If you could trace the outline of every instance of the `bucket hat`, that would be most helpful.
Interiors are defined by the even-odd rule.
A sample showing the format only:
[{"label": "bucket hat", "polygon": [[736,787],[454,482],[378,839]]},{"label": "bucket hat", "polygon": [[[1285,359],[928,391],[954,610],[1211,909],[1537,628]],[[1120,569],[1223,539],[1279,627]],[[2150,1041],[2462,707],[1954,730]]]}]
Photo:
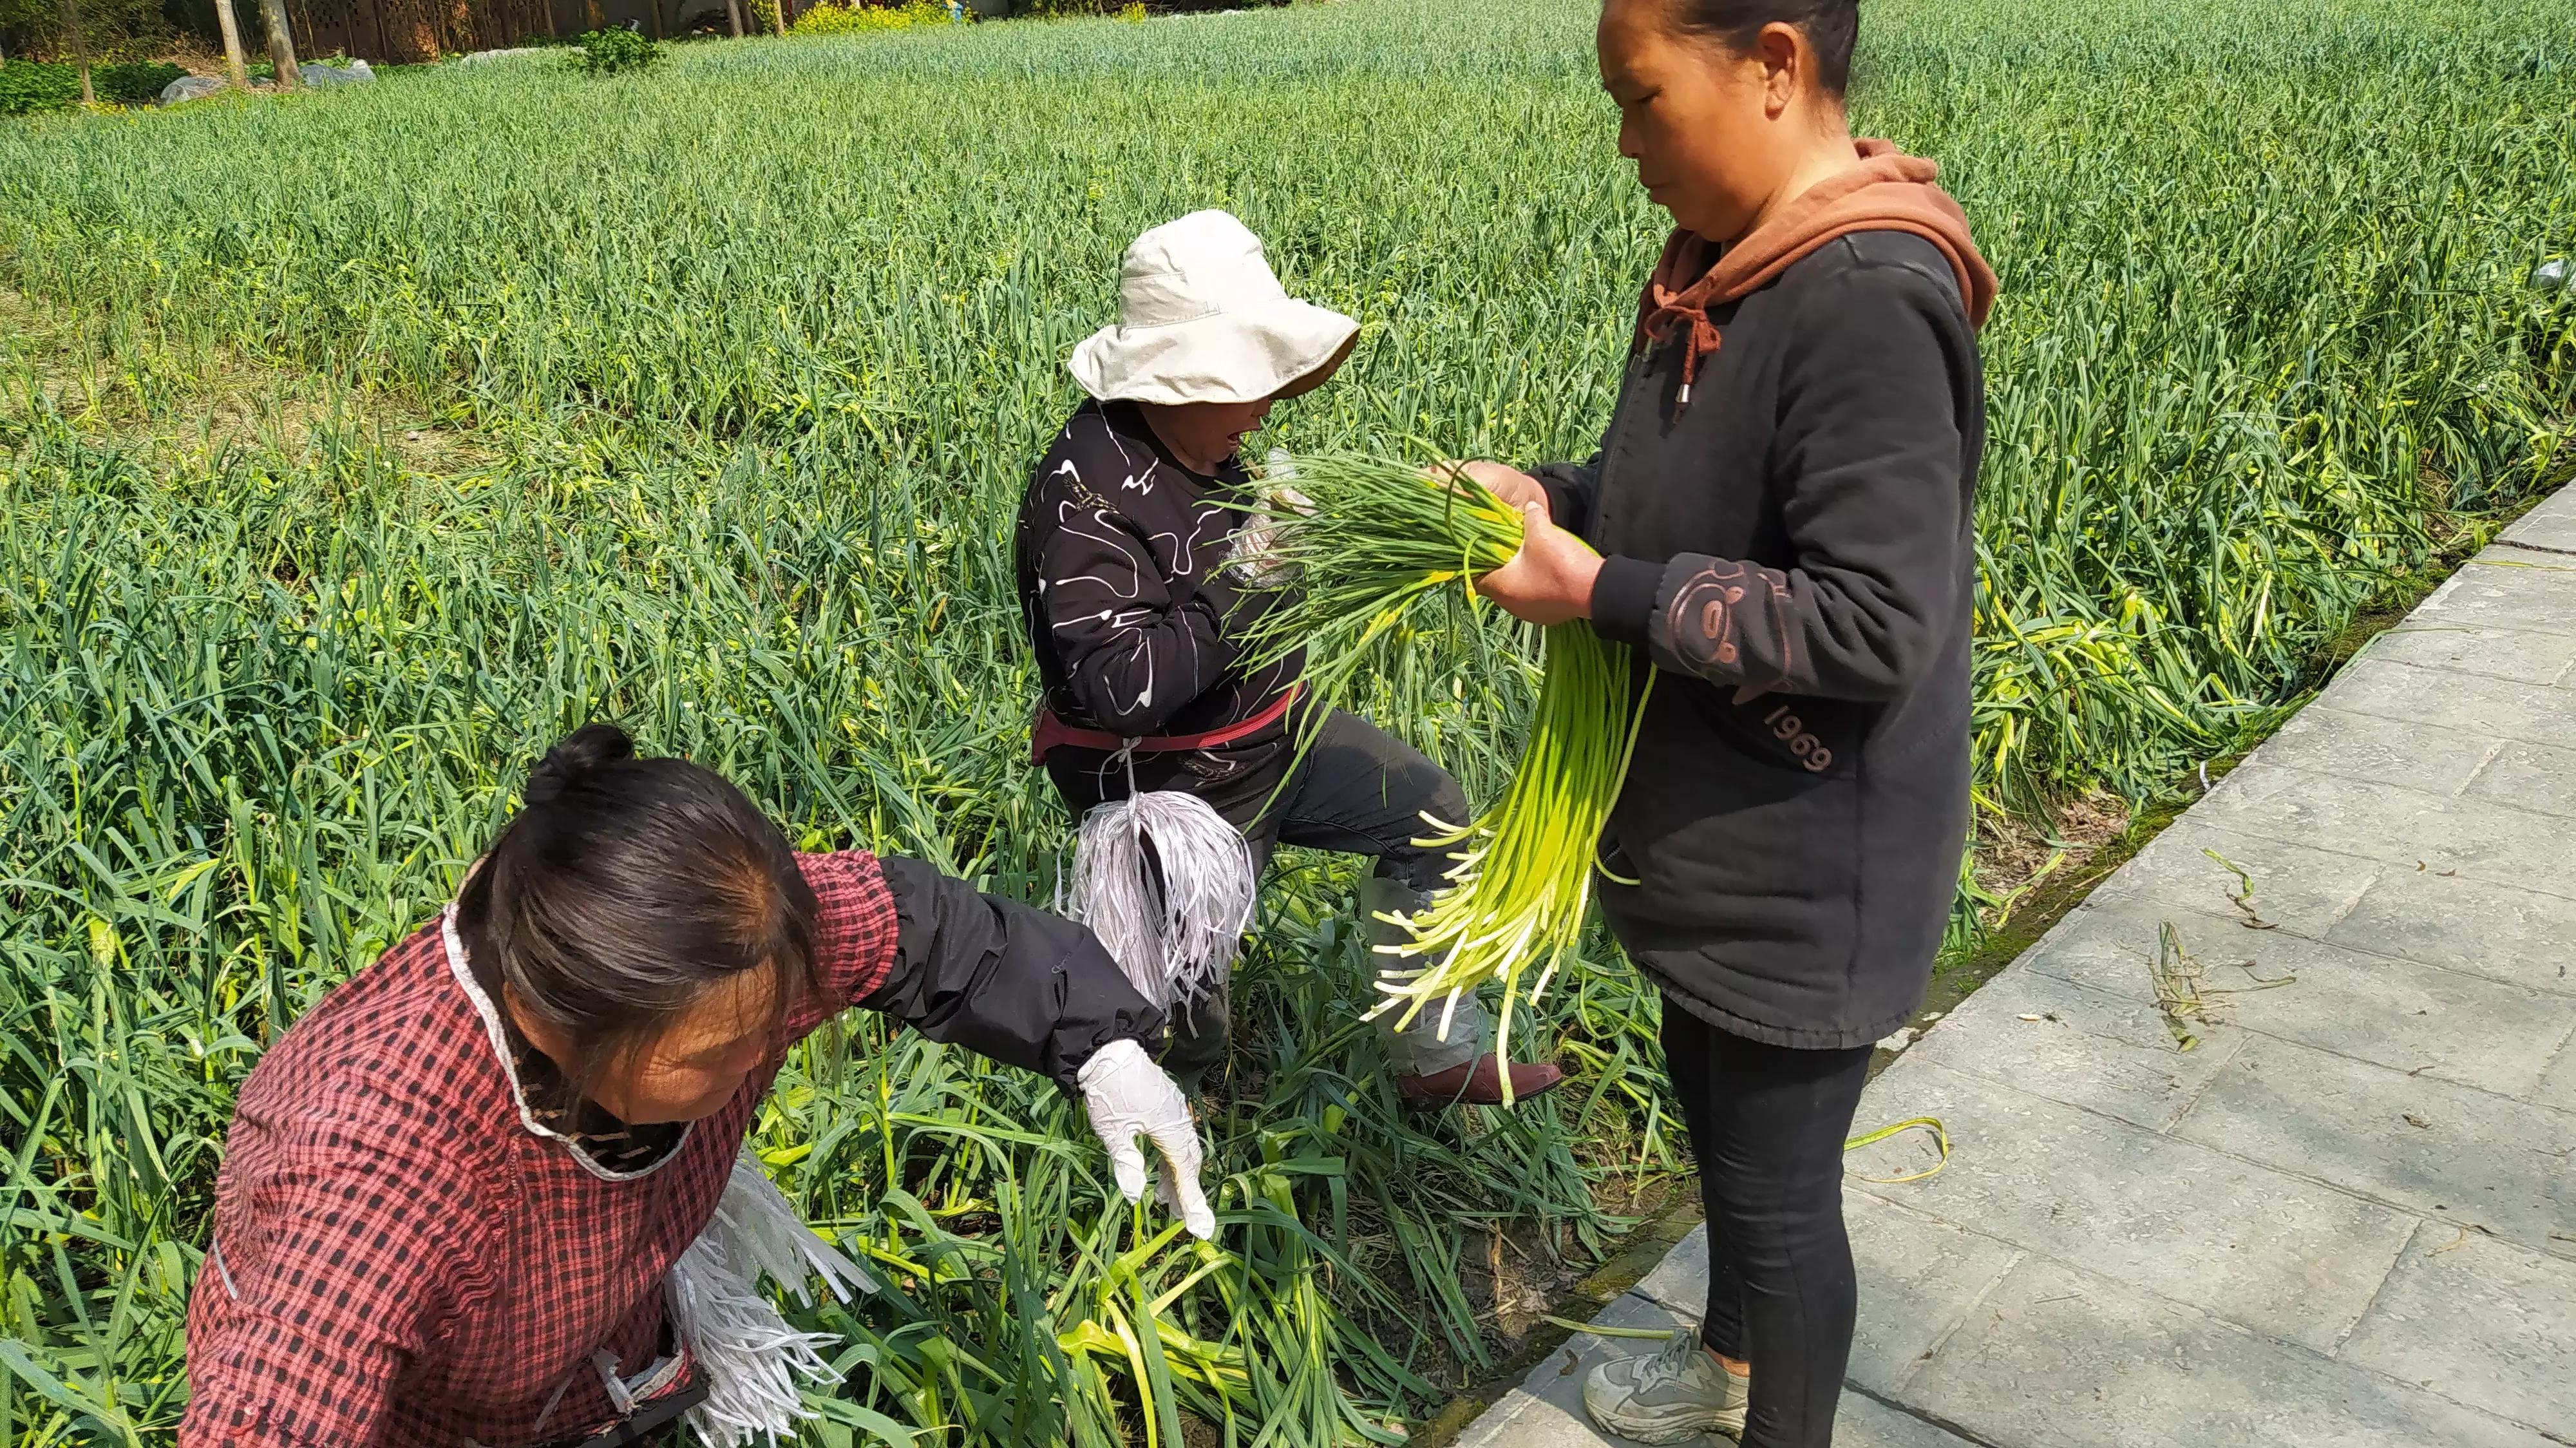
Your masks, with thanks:
[{"label": "bucket hat", "polygon": [[1067,365],[1084,389],[1097,399],[1169,404],[1254,401],[1295,396],[1321,385],[1348,356],[1359,328],[1351,318],[1289,297],[1266,261],[1261,241],[1234,215],[1210,208],[1145,231],[1125,251],[1120,278],[1120,320],[1079,343]]}]

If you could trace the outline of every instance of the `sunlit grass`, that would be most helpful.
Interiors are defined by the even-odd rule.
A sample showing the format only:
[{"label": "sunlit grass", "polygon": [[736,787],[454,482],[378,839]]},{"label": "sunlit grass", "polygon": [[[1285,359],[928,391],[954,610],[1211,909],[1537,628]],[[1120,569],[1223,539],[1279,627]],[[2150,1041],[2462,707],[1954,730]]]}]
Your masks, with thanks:
[{"label": "sunlit grass", "polygon": [[[807,842],[912,852],[1030,899],[1050,890],[1066,821],[1020,751],[1034,687],[1011,595],[1007,529],[1023,473],[1074,399],[1061,357],[1112,308],[1117,252],[1141,228],[1208,204],[1243,214],[1299,292],[1363,319],[1363,343],[1334,385],[1281,411],[1288,447],[1542,460],[1590,450],[1661,226],[1613,152],[1582,8],[1530,0],[1353,0],[1249,15],[695,46],[633,79],[448,71],[286,101],[0,124],[0,284],[76,319],[85,371],[131,410],[183,419],[216,368],[371,385],[472,439],[431,457],[325,406],[268,442],[233,429],[192,450],[144,446],[34,357],[0,376],[0,1150],[0,1438],[31,1444],[165,1440],[181,1400],[179,1329],[233,1090],[276,1031],[431,911],[507,810],[523,761],[573,724],[606,716],[736,777]],[[2553,6],[2220,0],[2190,7],[1871,0],[1858,124],[1941,159],[2005,285],[1991,328],[1976,729],[1983,808],[2027,812],[2082,788],[2146,795],[2262,722],[2361,603],[2542,478],[2576,383],[2576,313],[2523,285],[2538,259],[2576,252],[2576,70]],[[1496,1228],[1533,1258],[1588,1262],[1616,1229],[1595,1192],[1669,1170],[1651,995],[1598,944],[1514,1037],[1577,1068],[1570,1088],[1512,1114],[1405,1117],[1358,1016],[1372,1000],[1342,867],[1301,858],[1274,884],[1247,967],[1235,1082],[1210,1108],[1226,1230],[1204,1250],[1128,1213],[1051,1089],[863,1021],[800,1056],[755,1137],[780,1179],[891,1283],[849,1317],[851,1385],[822,1441],[922,1427],[924,1444],[1167,1441],[1204,1425],[1240,1444],[1347,1441],[1431,1408],[1500,1341],[1481,1277]],[[1416,640],[1368,702],[1492,800],[1533,697],[1526,669],[1485,665],[1500,637]]]}]

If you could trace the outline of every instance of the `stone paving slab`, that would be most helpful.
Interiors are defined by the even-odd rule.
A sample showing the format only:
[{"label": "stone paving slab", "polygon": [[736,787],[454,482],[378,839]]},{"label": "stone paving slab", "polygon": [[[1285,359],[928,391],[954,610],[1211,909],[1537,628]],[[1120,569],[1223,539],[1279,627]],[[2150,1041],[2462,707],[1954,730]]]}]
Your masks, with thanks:
[{"label": "stone paving slab", "polygon": [[2452,802],[2450,798],[2383,782],[2364,781],[2282,763],[2258,751],[2192,808],[2185,818],[2237,832],[2388,862],[2412,862],[2422,856],[2425,816]]},{"label": "stone paving slab", "polygon": [[[1947,1171],[1921,1183],[1868,1183],[1921,1158],[1908,1138],[1857,1153],[1846,1202],[1862,1303],[1836,1442],[1872,1448],[2561,1448],[2576,1444],[2576,608],[2576,488],[2545,503],[2349,665],[2322,695],[2014,963],[1930,1028],[1863,1095],[1862,1128],[1926,1113],[1945,1119],[1955,1148]],[[1561,1448],[1605,1442],[1580,1411],[1581,1376],[1606,1356],[1654,1346],[1579,1337],[1466,1433],[1473,1448]],[[2296,983],[2226,994],[2185,1051],[2167,1028],[2150,968],[2169,922],[2218,988],[2295,975]],[[1660,1326],[1696,1318],[1706,1286],[1707,1240],[1696,1233],[1604,1319]]]},{"label": "stone paving slab", "polygon": [[[1661,1345],[1657,1342],[1579,1334],[1529,1373],[1523,1383],[1461,1435],[1456,1448],[1564,1448],[1568,1445],[1619,1444],[1590,1423],[1581,1405],[1581,1384],[1602,1363],[1653,1352]],[[1837,1415],[1835,1442],[1839,1448],[1976,1448],[1967,1442],[1920,1418],[1857,1393],[1847,1393]],[[1594,1326],[1628,1330],[1667,1330],[1693,1322],[1631,1291],[1594,1318]],[[1725,1438],[1703,1436],[1694,1448],[1730,1448]]]},{"label": "stone paving slab", "polygon": [[1973,1012],[1930,1034],[1910,1052],[1914,1059],[1997,1081],[2021,1091],[2159,1132],[2169,1129],[2242,1044],[2242,1033],[2224,1028],[2202,1031],[2202,1045],[2189,1053],[2177,1051],[2166,1018],[2149,998],[2097,989],[2033,971],[2017,971],[1993,981],[1978,994],[1993,1008]]},{"label": "stone paving slab", "polygon": [[2219,1025],[2191,1028],[2206,1041],[2223,1041],[2225,1025],[2519,1098],[2529,1095],[2561,1045],[2576,1028],[2576,997],[2392,956],[2366,953],[2279,931],[2247,931],[2236,920],[2179,909],[2157,911],[2126,902],[2079,909],[2085,931],[2044,942],[2025,958],[2028,970],[2126,997],[2153,1011],[2150,977],[2162,927],[2168,925],[2203,967]]},{"label": "stone paving slab", "polygon": [[2537,558],[2502,550],[2491,550],[2472,560],[2424,601],[2408,620],[2419,627],[2458,624],[2507,628],[2528,632],[2576,635],[2576,590],[2565,587],[2565,579],[2576,574],[2576,559]]},{"label": "stone paving slab", "polygon": [[2342,1358],[2427,1387],[2456,1401],[2480,1403],[2510,1417],[2541,1425],[2576,1421],[2576,1264],[2473,1234],[2447,1234],[2429,1226],[2408,1245],[2382,1292],[2341,1353]]},{"label": "stone paving slab", "polygon": [[2257,758],[2287,760],[2314,771],[2374,782],[2401,781],[2412,790],[2453,796],[2484,770],[2491,758],[2507,743],[2476,732],[2340,710],[2319,701],[2294,715],[2258,753]]},{"label": "stone paving slab", "polygon": [[2576,553],[2576,490],[2563,489],[2531,509],[2500,535],[2500,541],[2543,550]]},{"label": "stone paving slab", "polygon": [[2436,670],[2482,675],[2519,683],[2546,686],[2567,683],[2576,667],[2576,635],[2536,633],[2517,629],[2446,622],[2399,625],[2371,639],[2359,656],[2371,661],[2409,665]]},{"label": "stone paving slab", "polygon": [[2525,810],[2564,816],[2576,816],[2576,751],[2510,741],[2501,745],[2463,792],[2471,797],[2492,800]]},{"label": "stone paving slab", "polygon": [[[2460,875],[2542,893],[2576,894],[2576,820],[2482,800],[2446,801],[2420,818],[2424,846],[2419,859],[2431,871],[2456,870]],[[2576,719],[2576,691],[2571,691],[2570,719]]]},{"label": "stone paving slab", "polygon": [[2567,1046],[2562,1048],[2549,1071],[2545,1074],[2534,1099],[2536,1103],[2576,1114],[2576,1041]]},{"label": "stone paving slab", "polygon": [[[2241,1050],[2176,1127],[2174,1136],[2384,1203],[2450,1234],[2470,1223],[2536,1249],[2576,1257],[2576,1241],[2552,1241],[2552,1232],[2576,1233],[2576,1196],[2568,1192],[2569,1148],[2576,1148],[2576,1115],[2278,1041],[2260,1041]],[[2576,1366],[2576,1340],[2569,1341],[2569,1361]]]},{"label": "stone paving slab", "polygon": [[1846,1211],[1858,1274],[1873,1286],[1861,1306],[1847,1382],[1863,1390],[1894,1398],[1975,1311],[1986,1295],[2025,1254],[2003,1241],[1871,1195],[1867,1188],[1848,1191]]},{"label": "stone paving slab", "polygon": [[1920,1212],[2055,1258],[2138,1289],[2219,1314],[2276,1337],[2324,1350],[2340,1339],[2366,1309],[2416,1220],[2404,1212],[2213,1149],[1926,1062],[1885,1072],[1869,1097],[1869,1121],[1933,1115],[1945,1121],[1953,1143],[1953,1162],[1939,1177],[1884,1192]]},{"label": "stone paving slab", "polygon": [[2532,1427],[2465,1407],[2417,1384],[2288,1345],[2049,1260],[2035,1257],[2018,1266],[1987,1300],[1976,1323],[1956,1336],[1904,1396],[1906,1403],[1992,1446],[2116,1445],[2120,1448],[2543,1448],[2549,1441]]},{"label": "stone paving slab", "polygon": [[2233,900],[2245,891],[2231,864],[2258,882],[2248,902],[2259,920],[2285,932],[2326,940],[2388,870],[2387,861],[2324,849],[2318,845],[2232,831],[2187,814],[2163,831],[2089,897],[2092,905],[2111,906],[2144,901],[2152,908],[2188,903],[2211,915],[2241,914]]},{"label": "stone paving slab", "polygon": [[[1461,1434],[1456,1448],[1518,1448],[1614,1442],[1591,1427],[1580,1402],[1583,1379],[1595,1368],[1613,1360],[1650,1354],[1661,1346],[1657,1342],[1586,1334],[1577,1336],[1531,1370],[1521,1384]],[[1620,1296],[1593,1319],[1593,1325],[1618,1330],[1670,1330],[1684,1321],[1662,1306],[1633,1292]]]},{"label": "stone paving slab", "polygon": [[[2576,718],[2567,711],[2564,689],[2395,662],[2366,652],[2347,666],[2320,699],[2328,708],[2560,747],[2576,747]],[[2576,571],[2567,580],[2576,584]]]},{"label": "stone paving slab", "polygon": [[2576,898],[2544,894],[2435,871],[2398,868],[2381,873],[2324,935],[2330,943],[2387,954],[2548,991],[2576,992]]},{"label": "stone paving slab", "polygon": [[[1616,1445],[1624,1442],[1594,1428],[1581,1407],[1581,1381],[1600,1363],[1654,1349],[1657,1344],[1579,1336],[1544,1363],[1500,1405],[1469,1427],[1457,1441],[1457,1448],[1569,1448],[1573,1445]],[[1838,1411],[1834,1439],[1837,1448],[1979,1448],[1927,1420],[1856,1392],[1847,1392]],[[1596,1326],[1667,1325],[1670,1317],[1636,1299],[1624,1297],[1596,1319]],[[1730,1448],[1730,1439],[1703,1435],[1690,1448]]]},{"label": "stone paving slab", "polygon": [[[1876,1288],[1861,1301],[1848,1380],[1854,1387],[1884,1395],[1894,1393],[1939,1344],[1962,1323],[1980,1298],[2023,1254],[2007,1244],[1873,1196],[1857,1186],[1846,1194],[1846,1212],[1857,1269]],[[1685,1238],[1632,1294],[1668,1310],[1677,1320],[1697,1322],[1705,1310],[1707,1243],[1704,1225]]]}]

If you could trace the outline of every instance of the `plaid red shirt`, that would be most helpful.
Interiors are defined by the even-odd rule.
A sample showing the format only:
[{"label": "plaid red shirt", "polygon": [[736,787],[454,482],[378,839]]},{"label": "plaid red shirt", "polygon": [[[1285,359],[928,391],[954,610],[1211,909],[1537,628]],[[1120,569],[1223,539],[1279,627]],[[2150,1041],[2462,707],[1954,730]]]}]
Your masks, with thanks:
[{"label": "plaid red shirt", "polygon": [[[783,1047],[646,1175],[614,1182],[588,1171],[564,1144],[527,1131],[484,1021],[452,971],[435,921],[335,990],[270,1049],[242,1089],[218,1186],[213,1248],[193,1290],[186,1340],[192,1397],[179,1434],[183,1448],[256,1443],[318,1448],[455,1448],[469,1441],[497,1448],[577,1435],[616,1417],[592,1358],[604,1348],[630,1376],[646,1369],[662,1349],[665,1273],[711,1219],[756,1109],[783,1061]],[[876,858],[854,852],[801,858],[821,907],[817,967],[827,996],[791,1018],[791,1041],[883,983],[894,961],[899,917]]]}]

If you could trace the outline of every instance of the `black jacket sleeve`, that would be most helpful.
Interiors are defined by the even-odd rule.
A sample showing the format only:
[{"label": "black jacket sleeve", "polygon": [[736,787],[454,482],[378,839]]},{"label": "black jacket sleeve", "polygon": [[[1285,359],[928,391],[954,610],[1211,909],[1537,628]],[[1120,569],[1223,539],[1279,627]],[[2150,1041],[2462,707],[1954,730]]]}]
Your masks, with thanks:
[{"label": "black jacket sleeve", "polygon": [[1162,1014],[1142,997],[1088,929],[1026,905],[979,892],[919,861],[889,857],[879,861],[896,910],[898,930],[893,962],[884,980],[854,1004],[894,1017],[934,1040],[959,1045],[996,1061],[1040,1072],[1071,1093],[1080,1067],[1096,1051],[1120,1038],[1153,1042],[1163,1028]]},{"label": "black jacket sleeve", "polygon": [[1796,562],[1787,568],[1686,553],[1661,561],[1616,555],[1606,560],[1591,598],[1594,625],[1603,637],[1646,647],[1657,665],[1756,693],[1772,690],[1864,702],[1897,698],[1923,676],[1951,626],[1967,535],[1953,362],[1939,320],[1958,305],[1931,280],[1908,267],[1876,266],[1845,272],[1808,301],[1795,320],[1799,338],[1784,359],[1771,470],[1787,483],[1781,516]]},{"label": "black jacket sleeve", "polygon": [[1591,460],[1582,464],[1566,462],[1542,464],[1531,472],[1546,491],[1550,507],[1551,520],[1557,527],[1581,536],[1589,530],[1598,496],[1601,454],[1597,452]]}]

